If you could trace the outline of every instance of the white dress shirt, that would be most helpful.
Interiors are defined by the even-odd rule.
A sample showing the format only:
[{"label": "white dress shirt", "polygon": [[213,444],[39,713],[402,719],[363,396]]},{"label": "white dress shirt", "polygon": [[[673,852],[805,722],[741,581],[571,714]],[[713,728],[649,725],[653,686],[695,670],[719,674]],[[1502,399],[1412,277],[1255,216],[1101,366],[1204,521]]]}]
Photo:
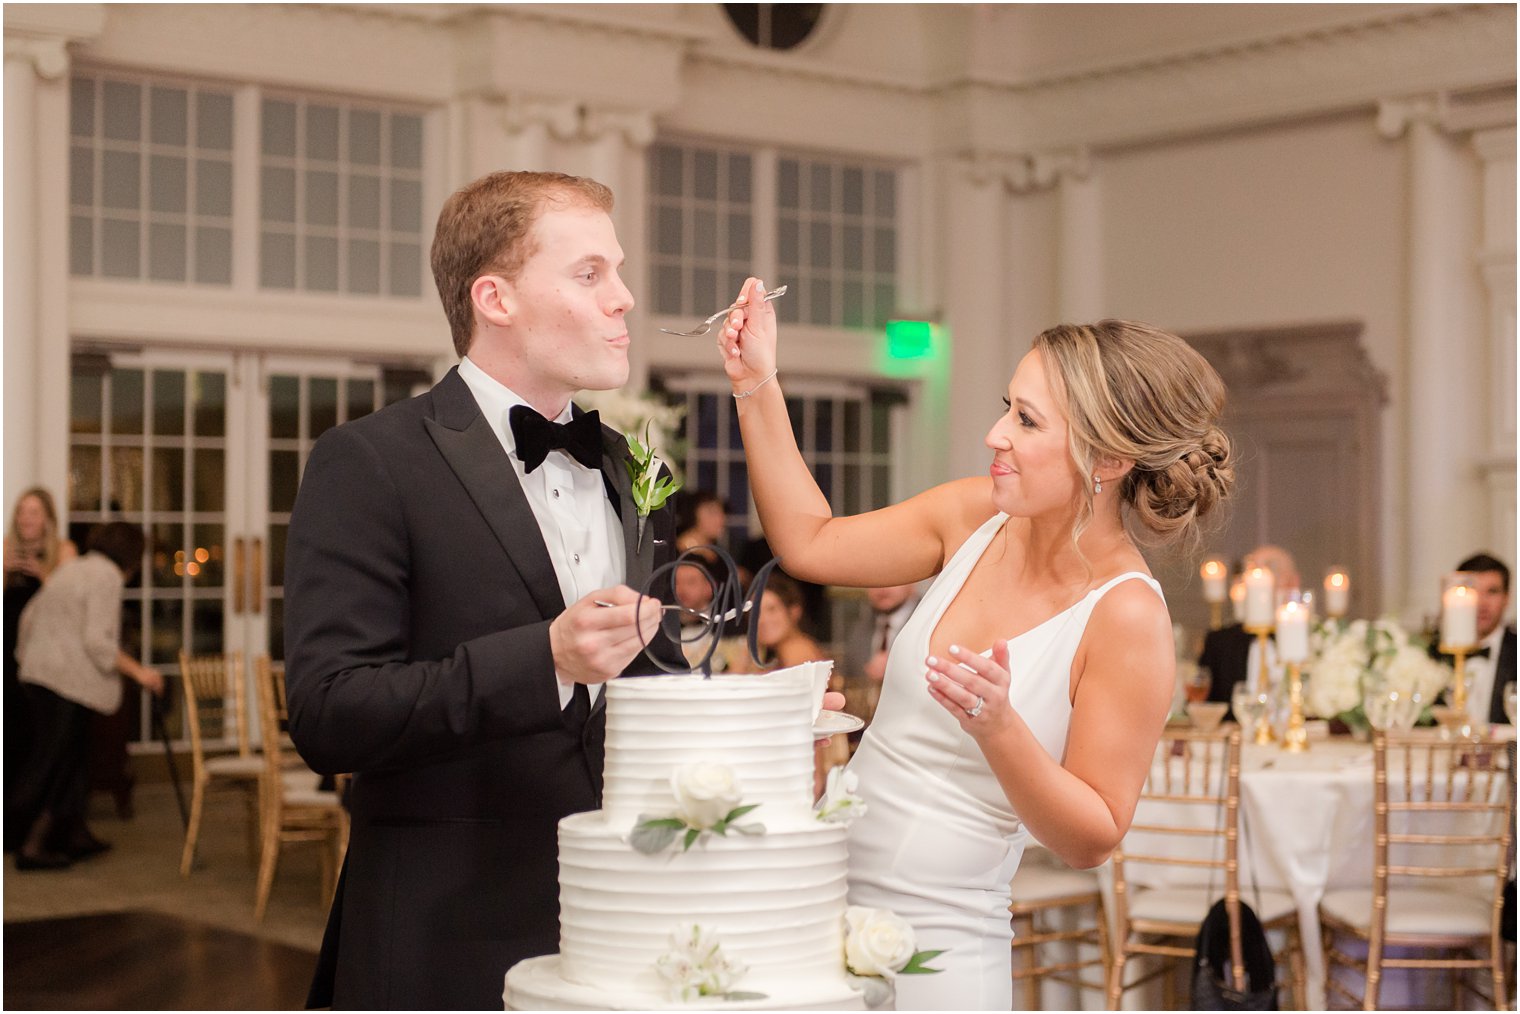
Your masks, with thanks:
[{"label": "white dress shirt", "polygon": [[[525,474],[523,463],[515,452],[515,441],[508,419],[511,408],[527,402],[464,356],[458,370],[505,451],[536,518],[554,568],[564,602],[568,606],[594,591],[625,582],[625,546],[621,523],[605,491],[602,471],[584,467],[564,450],[554,449],[531,474]],[[558,689],[562,709],[570,704],[574,684],[558,679]],[[554,422],[567,423],[573,418],[569,403]],[[593,702],[602,689],[600,683],[590,687]]]},{"label": "white dress shirt", "polygon": [[1500,622],[1491,633],[1478,644],[1478,648],[1488,647],[1491,651],[1487,657],[1469,656],[1465,661],[1465,667],[1470,681],[1466,699],[1467,711],[1471,722],[1478,725],[1488,725],[1499,653],[1506,628],[1504,623]]}]

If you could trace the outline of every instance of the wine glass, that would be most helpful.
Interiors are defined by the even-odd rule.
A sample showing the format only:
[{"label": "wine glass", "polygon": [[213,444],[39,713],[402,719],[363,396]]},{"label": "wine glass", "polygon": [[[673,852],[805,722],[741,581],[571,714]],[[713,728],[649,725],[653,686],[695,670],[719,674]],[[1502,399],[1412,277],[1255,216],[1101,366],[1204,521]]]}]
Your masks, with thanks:
[{"label": "wine glass", "polygon": [[1253,732],[1263,717],[1267,702],[1265,696],[1252,691],[1247,681],[1239,681],[1233,685],[1231,696],[1231,707],[1236,720],[1245,732]]},{"label": "wine glass", "polygon": [[1516,682],[1510,681],[1505,684],[1503,695],[1503,705],[1504,711],[1511,725],[1515,725],[1516,715],[1517,693]]}]

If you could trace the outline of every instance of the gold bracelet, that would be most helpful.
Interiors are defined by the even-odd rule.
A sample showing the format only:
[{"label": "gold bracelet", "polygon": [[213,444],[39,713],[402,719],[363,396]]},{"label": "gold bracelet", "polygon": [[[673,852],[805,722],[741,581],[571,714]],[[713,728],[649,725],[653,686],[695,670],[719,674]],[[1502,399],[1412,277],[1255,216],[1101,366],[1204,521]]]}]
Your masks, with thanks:
[{"label": "gold bracelet", "polygon": [[732,396],[736,399],[742,399],[750,397],[758,391],[763,386],[776,377],[778,369],[773,369],[772,372],[763,379],[750,390],[742,392],[735,392]]}]

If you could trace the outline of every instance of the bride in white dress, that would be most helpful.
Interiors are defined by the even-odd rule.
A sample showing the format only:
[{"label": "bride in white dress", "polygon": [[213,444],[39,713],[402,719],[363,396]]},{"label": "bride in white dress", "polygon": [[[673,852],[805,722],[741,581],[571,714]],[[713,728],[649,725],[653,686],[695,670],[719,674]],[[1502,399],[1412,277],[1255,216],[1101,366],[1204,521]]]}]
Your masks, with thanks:
[{"label": "bride in white dress", "polygon": [[1176,337],[1143,324],[1119,321],[1053,328],[1039,336],[1008,384],[1005,408],[985,438],[991,455],[989,475],[945,483],[897,505],[854,517],[835,518],[797,449],[776,369],[776,315],[752,277],[717,340],[735,394],[753,491],[766,537],[791,575],[820,583],[869,587],[902,584],[938,575],[891,649],[880,704],[852,764],[868,809],[850,828],[850,903],[891,909],[914,926],[919,948],[946,951],[931,963],[943,973],[897,977],[899,1009],[1010,1009],[1011,1003],[1009,884],[1031,835],[1075,868],[1102,864],[1127,830],[1167,712],[1175,674],[1168,611],[1131,534],[1162,542],[1183,538],[1229,493],[1233,480],[1229,440],[1218,427],[1224,386],[1205,360]]}]

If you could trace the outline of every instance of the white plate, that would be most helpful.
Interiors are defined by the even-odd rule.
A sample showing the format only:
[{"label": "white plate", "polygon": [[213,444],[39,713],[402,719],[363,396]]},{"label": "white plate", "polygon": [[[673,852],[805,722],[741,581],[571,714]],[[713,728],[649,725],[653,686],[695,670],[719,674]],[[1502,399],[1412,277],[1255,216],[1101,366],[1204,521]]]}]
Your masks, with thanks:
[{"label": "white plate", "polygon": [[820,712],[816,718],[812,731],[815,738],[849,733],[863,728],[865,723],[861,718],[844,712],[824,710]]}]

